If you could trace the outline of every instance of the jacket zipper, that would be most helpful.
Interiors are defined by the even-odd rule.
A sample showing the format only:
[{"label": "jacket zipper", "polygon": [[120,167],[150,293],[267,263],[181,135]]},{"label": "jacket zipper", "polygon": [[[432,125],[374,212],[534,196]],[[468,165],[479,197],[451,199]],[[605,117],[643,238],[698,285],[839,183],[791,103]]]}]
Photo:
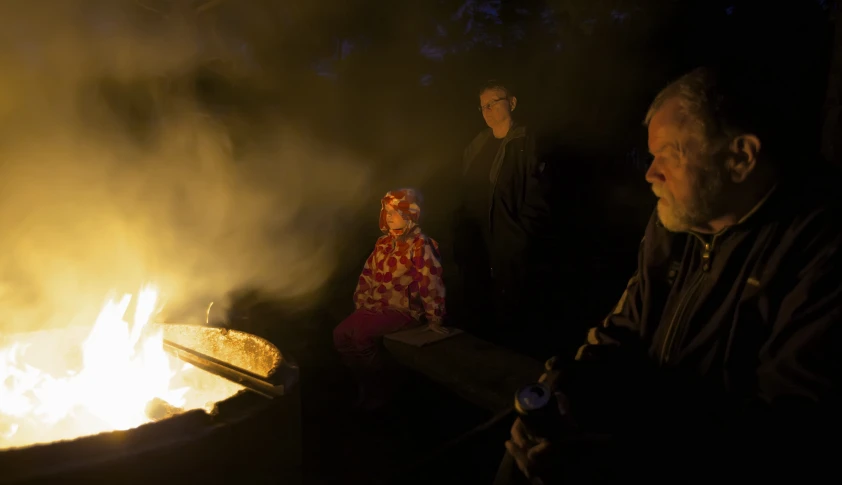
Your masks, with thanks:
[{"label": "jacket zipper", "polygon": [[700,236],[693,234],[703,243],[703,250],[701,268],[702,270],[694,279],[689,289],[681,300],[672,317],[666,331],[661,349],[661,363],[664,364],[669,362],[678,332],[685,319],[684,317],[687,309],[692,307],[699,295],[701,286],[706,274],[710,271],[711,256],[716,238],[714,235],[710,243],[705,242]]}]

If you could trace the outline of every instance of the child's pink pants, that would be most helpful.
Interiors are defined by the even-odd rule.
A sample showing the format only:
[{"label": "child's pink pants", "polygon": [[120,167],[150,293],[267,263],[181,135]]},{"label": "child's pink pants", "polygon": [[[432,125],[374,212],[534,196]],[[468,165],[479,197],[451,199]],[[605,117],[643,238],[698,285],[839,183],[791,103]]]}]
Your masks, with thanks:
[{"label": "child's pink pants", "polygon": [[410,315],[392,310],[375,311],[362,309],[357,310],[340,323],[334,330],[333,334],[334,344],[344,363],[353,369],[359,371],[374,371],[379,370],[380,363],[379,358],[381,339],[384,335],[402,330],[418,324]]}]

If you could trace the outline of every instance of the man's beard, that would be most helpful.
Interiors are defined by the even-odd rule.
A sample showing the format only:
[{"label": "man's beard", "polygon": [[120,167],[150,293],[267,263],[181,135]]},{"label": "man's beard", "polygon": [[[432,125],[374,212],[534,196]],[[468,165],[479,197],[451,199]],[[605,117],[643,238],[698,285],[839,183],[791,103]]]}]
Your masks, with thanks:
[{"label": "man's beard", "polygon": [[671,193],[652,187],[656,194],[665,200],[666,204],[659,203],[657,207],[658,217],[665,228],[672,232],[685,232],[695,228],[703,227],[721,214],[725,189],[725,176],[724,169],[717,167],[712,169],[701,170],[695,174],[692,193],[690,200],[678,203]]}]

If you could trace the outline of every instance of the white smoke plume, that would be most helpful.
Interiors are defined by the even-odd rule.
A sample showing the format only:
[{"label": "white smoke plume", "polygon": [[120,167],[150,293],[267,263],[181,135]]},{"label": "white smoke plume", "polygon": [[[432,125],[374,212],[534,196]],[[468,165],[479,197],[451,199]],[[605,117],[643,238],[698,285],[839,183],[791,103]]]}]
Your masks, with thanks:
[{"label": "white smoke plume", "polygon": [[[365,166],[348,154],[319,142],[296,127],[280,121],[254,128],[256,132],[272,132],[271,142],[251,143],[249,151],[236,150],[229,128],[232,118],[248,130],[250,120],[234,114],[223,120],[199,105],[189,83],[190,73],[215,52],[208,52],[207,34],[188,18],[156,18],[154,12],[138,12],[138,5],[127,0],[9,1],[0,1],[0,177],[0,333],[92,322],[109,290],[134,292],[143,282],[156,282],[167,296],[180,301],[222,294],[241,285],[256,284],[284,298],[306,301],[317,293],[336,265],[336,247],[344,219],[358,209],[370,176]],[[130,116],[115,103],[132,104],[140,111]]]}]

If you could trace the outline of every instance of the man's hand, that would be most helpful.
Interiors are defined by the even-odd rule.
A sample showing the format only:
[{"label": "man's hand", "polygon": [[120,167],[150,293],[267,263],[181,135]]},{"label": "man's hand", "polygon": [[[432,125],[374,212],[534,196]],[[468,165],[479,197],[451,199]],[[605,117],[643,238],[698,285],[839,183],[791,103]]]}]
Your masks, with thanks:
[{"label": "man's hand", "polygon": [[[557,357],[552,357],[544,363],[545,371],[539,378],[538,382],[546,384],[551,390],[556,391],[561,377],[561,360]],[[561,409],[562,413],[567,410]]]},{"label": "man's hand", "polygon": [[450,332],[449,328],[444,327],[441,321],[433,321],[428,324],[428,330],[441,334],[449,334]]},{"label": "man's hand", "polygon": [[575,432],[566,436],[561,436],[551,441],[530,436],[523,422],[518,417],[511,429],[511,439],[505,443],[505,447],[523,474],[534,483],[558,483],[577,476],[591,478],[607,470],[590,466],[589,461],[599,457],[604,458],[605,454],[610,452],[613,441],[610,435]]},{"label": "man's hand", "polygon": [[559,465],[558,460],[553,459],[556,449],[549,441],[539,438],[534,438],[529,435],[522,421],[518,418],[514,423],[511,429],[511,439],[506,442],[505,446],[508,452],[514,459],[521,472],[530,480],[543,477],[555,467]]}]

